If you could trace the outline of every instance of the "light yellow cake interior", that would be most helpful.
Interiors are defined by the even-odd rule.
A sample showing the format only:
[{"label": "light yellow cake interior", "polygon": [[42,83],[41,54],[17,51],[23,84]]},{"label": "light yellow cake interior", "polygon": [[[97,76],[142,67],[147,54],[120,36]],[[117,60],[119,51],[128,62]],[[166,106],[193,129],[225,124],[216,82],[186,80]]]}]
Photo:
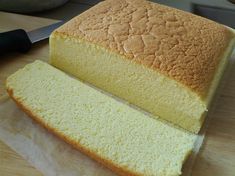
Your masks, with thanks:
[{"label": "light yellow cake interior", "polygon": [[7,89],[12,92],[12,96],[18,101],[37,118],[48,126],[75,143],[95,154],[99,157],[106,160],[114,165],[127,170],[138,175],[167,176],[180,175],[182,164],[192,149],[196,136],[168,125],[157,120],[150,118],[142,113],[123,104],[76,80],[71,78],[65,74],[49,65],[40,61],[37,61],[18,71],[7,79]]},{"label": "light yellow cake interior", "polygon": [[204,119],[204,115],[207,110],[207,106],[216,87],[223,69],[232,46],[228,48],[224,54],[217,72],[207,97],[203,98],[177,82],[157,72],[135,63],[103,48],[88,42],[67,36],[53,34],[50,38],[50,63],[55,66],[82,79],[87,81],[132,103],[146,110],[186,129],[192,132],[198,132]]}]

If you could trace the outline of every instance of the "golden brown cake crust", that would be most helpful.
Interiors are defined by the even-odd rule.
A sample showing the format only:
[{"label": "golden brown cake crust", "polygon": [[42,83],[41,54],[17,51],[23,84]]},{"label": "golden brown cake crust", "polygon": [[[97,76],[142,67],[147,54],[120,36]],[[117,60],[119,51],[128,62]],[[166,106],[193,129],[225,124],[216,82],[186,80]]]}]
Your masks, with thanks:
[{"label": "golden brown cake crust", "polygon": [[22,110],[34,120],[39,124],[51,132],[64,141],[80,151],[81,152],[85,154],[91,158],[104,165],[108,168],[117,173],[121,176],[127,176],[125,175],[132,176],[143,176],[143,175],[130,170],[127,168],[126,168],[116,165],[111,161],[106,159],[99,156],[93,151],[90,150],[84,146],[80,145],[77,141],[75,141],[67,136],[66,136],[57,130],[57,129],[50,126],[46,123],[39,117],[33,112],[33,110],[27,107],[23,104],[21,100],[17,99],[14,95],[14,93],[12,89],[7,88],[7,91],[9,95]]},{"label": "golden brown cake crust", "polygon": [[232,31],[222,25],[216,23],[201,17],[196,16],[186,12],[142,0],[107,0],[99,4],[75,18],[55,31],[54,35],[61,35],[70,36],[88,41],[108,49],[119,54],[123,55],[137,63],[142,64],[167,76],[181,83],[201,96],[206,95],[211,82],[221,59],[223,53],[229,44],[234,35]]}]

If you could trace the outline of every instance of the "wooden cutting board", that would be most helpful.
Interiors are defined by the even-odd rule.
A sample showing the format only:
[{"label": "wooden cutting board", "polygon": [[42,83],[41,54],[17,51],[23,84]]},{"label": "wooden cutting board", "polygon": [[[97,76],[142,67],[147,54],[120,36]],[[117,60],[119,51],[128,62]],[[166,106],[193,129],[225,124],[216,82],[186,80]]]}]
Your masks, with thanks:
[{"label": "wooden cutting board", "polygon": [[[218,99],[215,112],[212,118],[202,147],[193,169],[193,176],[235,176],[235,66],[232,66],[232,70]],[[6,95],[4,88],[4,82],[7,76],[16,71],[17,69],[22,67],[26,64],[36,59],[40,59],[46,61],[48,60],[48,40],[46,40],[33,46],[32,50],[25,54],[13,54],[6,56],[0,58],[0,99],[3,99]],[[0,140],[0,175],[9,176],[16,175],[39,176],[42,174],[35,169],[25,160]],[[31,30],[43,26],[53,23],[55,20],[46,19],[40,18],[0,12],[0,32],[17,28],[23,28],[27,30]]]}]

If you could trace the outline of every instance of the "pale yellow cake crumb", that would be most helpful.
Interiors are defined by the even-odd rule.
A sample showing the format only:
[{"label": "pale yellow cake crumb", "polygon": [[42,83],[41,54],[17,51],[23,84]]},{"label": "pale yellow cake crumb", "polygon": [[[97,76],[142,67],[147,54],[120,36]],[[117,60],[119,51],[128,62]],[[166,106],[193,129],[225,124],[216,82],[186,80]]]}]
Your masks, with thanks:
[{"label": "pale yellow cake crumb", "polygon": [[153,119],[142,113],[90,87],[81,82],[70,77],[53,67],[41,61],[37,61],[24,67],[12,75],[7,79],[6,86],[10,96],[34,119],[59,136],[86,154],[101,162],[121,175],[146,176],[176,176],[181,174],[181,167],[193,148],[196,136],[182,130],[177,129],[157,120]]}]

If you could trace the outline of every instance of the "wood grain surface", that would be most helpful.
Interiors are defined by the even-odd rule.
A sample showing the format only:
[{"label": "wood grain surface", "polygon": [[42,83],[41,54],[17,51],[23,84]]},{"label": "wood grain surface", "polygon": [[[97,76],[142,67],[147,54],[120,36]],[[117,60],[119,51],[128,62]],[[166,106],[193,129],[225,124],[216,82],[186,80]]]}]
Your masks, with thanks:
[{"label": "wood grain surface", "polygon": [[[215,111],[209,125],[204,142],[194,166],[192,176],[235,176],[235,66],[232,66],[230,73],[217,101]],[[47,40],[34,45],[31,51],[25,54],[14,53],[9,55],[0,57],[0,99],[4,98],[6,95],[4,88],[4,84],[6,77],[17,70],[17,69],[22,67],[26,64],[36,59],[48,61],[48,40]],[[24,175],[31,176],[41,176],[40,172],[35,169],[25,160],[0,140],[0,176],[10,176],[15,175],[19,176]],[[27,30],[30,30],[56,22],[53,20],[19,15],[0,12],[0,32],[17,28],[23,28]]]}]

